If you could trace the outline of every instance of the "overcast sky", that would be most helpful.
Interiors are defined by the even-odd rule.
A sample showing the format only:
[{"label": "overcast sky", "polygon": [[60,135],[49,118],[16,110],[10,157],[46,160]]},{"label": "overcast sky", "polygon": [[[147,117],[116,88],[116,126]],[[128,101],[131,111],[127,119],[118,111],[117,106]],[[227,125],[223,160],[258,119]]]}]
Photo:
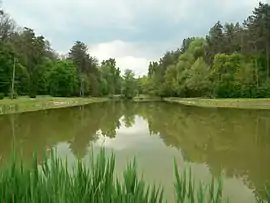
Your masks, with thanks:
[{"label": "overcast sky", "polygon": [[[189,36],[204,36],[212,25],[219,20],[222,22],[230,22],[243,21],[252,11],[259,1],[255,0],[144,0],[40,0],[3,0],[3,7],[16,21],[19,25],[33,28],[37,34],[42,34],[50,41],[53,48],[60,53],[67,53],[70,48],[76,40],[82,41],[88,45],[90,54],[95,56],[100,60],[106,59],[110,57],[116,58],[117,64],[122,70],[128,68],[134,70],[137,75],[146,74],[149,61],[159,59],[165,51],[180,47],[183,39]],[[270,0],[263,0],[260,2],[266,2]]]}]

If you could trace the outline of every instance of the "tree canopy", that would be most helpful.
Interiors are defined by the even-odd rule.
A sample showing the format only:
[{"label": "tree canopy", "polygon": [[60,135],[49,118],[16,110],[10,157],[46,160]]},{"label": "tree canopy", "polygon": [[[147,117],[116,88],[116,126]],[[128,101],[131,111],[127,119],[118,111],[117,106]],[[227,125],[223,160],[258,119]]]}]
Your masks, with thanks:
[{"label": "tree canopy", "polygon": [[20,95],[28,95],[33,98],[37,95],[68,96],[104,96],[108,95],[121,94],[124,80],[114,58],[110,58],[99,63],[96,57],[89,54],[90,51],[85,43],[81,41],[76,41],[69,51],[66,57],[62,57],[53,50],[48,40],[43,36],[38,36],[33,29],[26,27],[22,28],[16,25],[15,21],[2,9],[0,9],[0,93],[7,96],[11,94],[13,72],[14,68],[16,70],[14,84],[15,94]]},{"label": "tree canopy", "polygon": [[[270,97],[270,5],[266,3],[259,3],[250,16],[242,23],[229,23],[222,24],[219,20],[209,29],[209,33],[204,37],[186,37],[178,49],[166,52],[159,60],[150,62],[147,75],[136,78],[133,71],[127,70],[122,73],[117,65],[116,59],[112,58],[99,62],[96,57],[91,55],[91,51],[83,41],[76,41],[65,57],[61,57],[52,48],[48,40],[43,35],[37,35],[33,29],[25,27],[19,27],[6,11],[0,7],[0,93],[7,96],[13,93],[20,95],[28,95],[32,97],[39,95],[66,96],[103,96],[121,94],[128,98],[133,97],[137,94],[147,94],[164,97],[172,96],[183,97],[218,97],[222,98],[249,97]],[[14,86],[15,92],[11,91]]]},{"label": "tree canopy", "polygon": [[177,50],[165,53],[163,57],[158,61],[154,61],[150,62],[148,72],[147,83],[144,82],[140,85],[148,85],[143,89],[147,89],[150,94],[162,96],[197,97],[218,97],[222,98],[245,97],[270,97],[270,36],[270,4],[259,3],[258,7],[254,9],[252,14],[242,23],[225,23],[223,26],[219,21],[213,25],[208,34],[204,38],[192,37],[183,40],[182,46]]}]

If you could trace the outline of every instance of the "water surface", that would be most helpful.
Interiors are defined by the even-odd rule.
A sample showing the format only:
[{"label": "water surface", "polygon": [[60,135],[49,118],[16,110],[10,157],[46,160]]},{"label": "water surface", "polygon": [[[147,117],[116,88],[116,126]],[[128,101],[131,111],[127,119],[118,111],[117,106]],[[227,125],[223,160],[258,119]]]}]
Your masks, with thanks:
[{"label": "water surface", "polygon": [[270,111],[223,109],[212,109],[182,106],[178,104],[160,103],[133,103],[110,102],[106,103],[92,104],[88,106],[59,109],[10,115],[0,116],[0,154],[1,160],[5,160],[11,155],[12,147],[12,140],[15,139],[23,158],[26,163],[31,162],[33,150],[37,152],[39,159],[45,150],[53,148],[57,149],[60,156],[67,157],[71,162],[77,159],[88,161],[91,149],[97,150],[104,145],[108,151],[114,151],[116,155],[116,171],[119,176],[129,160],[136,156],[140,173],[143,172],[145,179],[150,183],[161,184],[165,189],[165,194],[168,200],[173,200],[174,184],[173,162],[175,157],[181,171],[186,166],[191,168],[196,181],[210,182],[212,176],[217,177],[222,173],[224,188],[224,195],[231,198],[235,202],[255,202],[255,195],[263,195],[264,184],[270,179]]}]

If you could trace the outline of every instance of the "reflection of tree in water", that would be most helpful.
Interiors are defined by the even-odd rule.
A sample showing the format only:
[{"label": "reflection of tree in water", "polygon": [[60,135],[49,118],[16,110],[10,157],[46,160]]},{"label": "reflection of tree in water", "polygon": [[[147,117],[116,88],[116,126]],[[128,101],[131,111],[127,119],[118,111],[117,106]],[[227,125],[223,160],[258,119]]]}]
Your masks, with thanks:
[{"label": "reflection of tree in water", "polygon": [[101,119],[100,130],[102,131],[102,135],[112,138],[114,138],[116,135],[116,129],[119,129],[121,125],[120,120],[121,117],[123,113],[120,103],[117,102],[117,104],[114,102],[107,102],[109,103],[104,103],[102,108],[106,109],[105,110],[103,114],[100,116],[102,116]]},{"label": "reflection of tree in water", "polygon": [[270,167],[270,142],[269,131],[270,113],[267,111],[227,110],[209,109],[181,106],[177,104],[157,103],[135,103],[110,102],[93,104],[88,106],[44,111],[5,116],[0,116],[0,156],[5,158],[11,154],[12,138],[13,133],[26,162],[32,160],[32,152],[36,150],[39,158],[44,151],[60,142],[69,142],[71,151],[79,158],[85,157],[90,142],[98,139],[97,131],[101,130],[103,135],[112,138],[116,136],[116,130],[120,128],[120,119],[124,116],[125,127],[131,127],[134,123],[136,114],[147,120],[150,133],[155,134],[159,134],[163,141],[166,145],[181,148],[184,152],[186,158],[193,162],[203,163],[207,163],[211,169],[213,174],[218,174],[224,170],[227,176],[247,177],[255,186],[258,191],[263,189],[265,181],[270,179],[269,169]]},{"label": "reflection of tree in water", "polygon": [[101,115],[102,108],[96,108],[96,104],[88,107],[80,107],[79,112],[79,118],[77,126],[78,130],[74,136],[74,137],[70,142],[70,148],[73,153],[76,157],[80,159],[84,157],[87,152],[87,147],[89,146],[89,142],[97,139],[97,137],[95,134],[99,127],[100,118],[97,116]]},{"label": "reflection of tree in water", "polygon": [[87,149],[90,143],[90,141],[94,141],[99,138],[96,131],[101,130],[103,135],[111,138],[115,137],[116,133],[116,129],[120,128],[120,122],[119,120],[122,114],[121,108],[116,108],[114,103],[100,103],[94,104],[80,108],[80,117],[79,128],[78,133],[74,135],[74,139],[71,142],[70,148],[77,158],[83,158],[87,153]]},{"label": "reflection of tree in water", "polygon": [[73,108],[68,109],[63,109],[43,111],[11,115],[2,116],[0,121],[0,125],[6,127],[1,128],[0,135],[1,143],[4,146],[0,148],[0,155],[6,158],[11,154],[12,148],[12,128],[13,130],[11,119],[10,117],[13,117],[15,122],[14,127],[15,134],[14,136],[18,152],[21,152],[25,162],[31,162],[33,153],[34,150],[40,159],[46,150],[59,142],[68,140],[72,138],[72,135],[77,128],[71,128],[66,126],[76,126],[76,122],[77,118],[75,114],[77,111]]},{"label": "reflection of tree in water", "polygon": [[135,116],[137,113],[137,103],[130,102],[126,102],[124,106],[123,117],[124,115],[123,120],[124,124],[125,122],[125,127],[129,128],[133,126],[135,122]]},{"label": "reflection of tree in water", "polygon": [[[99,137],[95,134],[98,130],[102,130],[103,134],[109,137],[115,137],[116,131],[120,126],[120,122],[119,120],[123,114],[121,105],[114,105],[114,103],[98,103],[83,107],[66,108],[42,111],[12,115],[0,116],[0,156],[5,159],[11,155],[12,149],[12,141],[13,129],[15,133],[14,136],[17,144],[25,162],[31,162],[33,150],[35,151],[40,159],[45,151],[61,142],[69,142],[71,150],[78,158],[84,157],[87,152],[87,149],[90,141],[94,141]],[[15,123],[13,126],[11,120],[12,117]]]},{"label": "reflection of tree in water", "polygon": [[211,169],[213,174],[219,175],[223,170],[230,177],[235,176],[240,177],[247,176],[250,182],[248,186],[253,187],[255,185],[257,191],[264,190],[264,185],[266,180],[270,180],[269,167],[270,169],[270,150],[269,145],[270,141],[268,125],[270,121],[270,112],[265,111],[222,109],[210,109],[181,106],[177,104],[161,104],[156,107],[140,107],[149,115],[148,120],[150,131],[158,132],[165,143],[170,146],[174,146],[183,149],[188,159],[194,162],[207,163]]}]

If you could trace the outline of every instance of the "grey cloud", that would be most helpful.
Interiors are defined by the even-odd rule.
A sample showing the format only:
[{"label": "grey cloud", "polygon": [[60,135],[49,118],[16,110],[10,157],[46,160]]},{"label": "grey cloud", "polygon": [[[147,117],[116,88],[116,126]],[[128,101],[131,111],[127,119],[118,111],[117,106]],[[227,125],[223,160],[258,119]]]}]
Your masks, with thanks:
[{"label": "grey cloud", "polygon": [[155,49],[156,54],[161,52],[161,49],[169,49],[179,47],[183,38],[189,36],[198,36],[205,35],[209,29],[216,21],[221,20],[222,22],[229,21],[235,22],[244,20],[251,11],[258,3],[256,0],[241,0],[235,1],[229,0],[225,1],[219,0],[208,0],[204,1],[192,0],[167,0],[166,4],[161,0],[147,0],[143,2],[134,0],[118,0],[114,1],[98,0],[87,1],[83,0],[72,1],[68,0],[60,0],[56,1],[52,0],[43,1],[23,0],[7,0],[3,2],[5,7],[11,14],[19,24],[33,27],[38,33],[43,34],[50,39],[55,49],[60,50],[67,50],[75,40],[81,40],[88,44],[93,44],[116,40],[128,41],[151,46]]}]

